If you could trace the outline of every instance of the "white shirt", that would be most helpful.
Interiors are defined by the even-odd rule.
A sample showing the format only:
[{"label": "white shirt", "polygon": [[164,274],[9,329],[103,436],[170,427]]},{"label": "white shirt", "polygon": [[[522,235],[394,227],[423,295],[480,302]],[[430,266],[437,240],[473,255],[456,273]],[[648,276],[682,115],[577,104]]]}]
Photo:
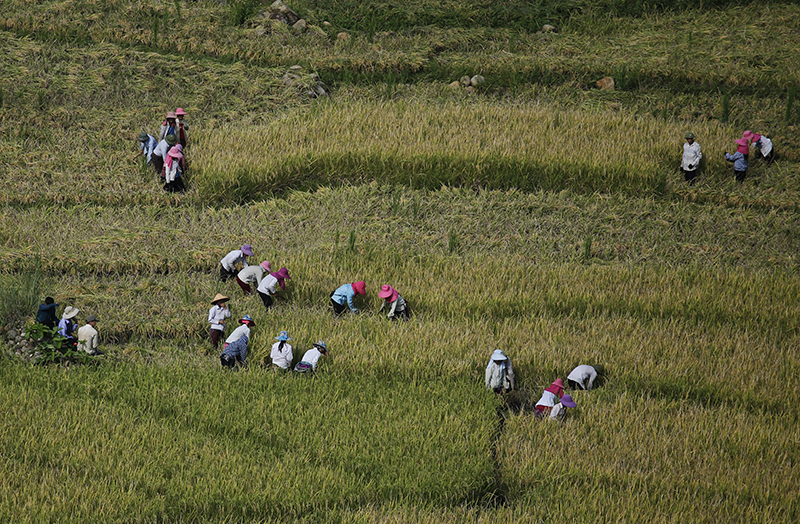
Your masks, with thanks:
[{"label": "white shirt", "polygon": [[250,339],[250,327],[246,324],[242,324],[233,331],[225,341],[225,343],[231,343],[236,341],[240,339],[244,334]]},{"label": "white shirt", "polygon": [[759,141],[760,145],[760,151],[763,156],[767,156],[772,151],[773,147],[771,140],[766,137],[762,136]]},{"label": "white shirt", "polygon": [[566,409],[564,405],[559,402],[559,403],[555,405],[551,411],[549,418],[549,420],[554,421],[558,421],[560,413]]},{"label": "white shirt", "polygon": [[209,311],[208,322],[211,323],[211,329],[217,330],[224,331],[225,326],[224,325],[225,319],[230,318],[231,314],[229,309],[216,304],[211,307]]},{"label": "white shirt", "polygon": [[282,342],[278,341],[272,347],[270,355],[273,364],[283,369],[287,369],[293,359],[293,355],[292,346],[287,342],[285,342],[281,351],[277,350]]},{"label": "white shirt", "polygon": [[[693,171],[697,169],[699,163],[702,158],[701,146],[695,141],[690,145],[688,142],[684,143],[683,154],[681,165],[682,170]],[[692,166],[691,168],[687,167],[690,165]]]},{"label": "white shirt", "polygon": [[165,160],[169,151],[172,147],[165,140],[161,140],[155,148],[152,154],[160,157]]},{"label": "white shirt", "polygon": [[89,324],[87,324],[78,329],[77,337],[78,339],[78,349],[86,352],[93,355],[96,351],[98,346],[98,333],[96,329]]},{"label": "white shirt", "polygon": [[233,250],[226,255],[220,262],[223,267],[224,268],[229,271],[233,270],[238,262],[242,262],[244,267],[248,267],[248,264],[246,260],[246,255],[240,250]]},{"label": "white shirt", "polygon": [[237,275],[242,282],[260,284],[264,273],[264,269],[259,265],[245,266]]},{"label": "white shirt", "polygon": [[313,370],[316,370],[319,359],[322,357],[322,353],[315,347],[308,350],[303,356],[301,361],[307,363],[311,365]]},{"label": "white shirt", "polygon": [[278,284],[278,279],[270,274],[266,274],[262,279],[257,289],[260,292],[271,296],[275,294],[275,285]]},{"label": "white shirt", "polygon": [[593,386],[594,381],[597,377],[597,373],[593,366],[587,365],[579,365],[571,371],[567,378],[581,385],[582,388],[586,390],[591,390]]},{"label": "white shirt", "polygon": [[549,391],[544,391],[542,396],[536,404],[536,406],[541,406],[552,407],[559,401],[555,394]]}]

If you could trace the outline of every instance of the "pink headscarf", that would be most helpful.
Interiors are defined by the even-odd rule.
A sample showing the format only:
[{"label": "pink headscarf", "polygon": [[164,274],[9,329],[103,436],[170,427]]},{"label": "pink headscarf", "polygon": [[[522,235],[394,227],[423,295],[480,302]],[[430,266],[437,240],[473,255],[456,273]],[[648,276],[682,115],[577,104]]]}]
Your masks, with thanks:
[{"label": "pink headscarf", "polygon": [[384,298],[386,301],[391,303],[397,299],[399,295],[398,291],[389,285],[383,285],[378,295],[380,298]]},{"label": "pink headscarf", "polygon": [[182,150],[182,146],[179,144],[172,147],[169,151],[165,162],[167,169],[171,169],[173,160],[179,162],[183,160]]}]

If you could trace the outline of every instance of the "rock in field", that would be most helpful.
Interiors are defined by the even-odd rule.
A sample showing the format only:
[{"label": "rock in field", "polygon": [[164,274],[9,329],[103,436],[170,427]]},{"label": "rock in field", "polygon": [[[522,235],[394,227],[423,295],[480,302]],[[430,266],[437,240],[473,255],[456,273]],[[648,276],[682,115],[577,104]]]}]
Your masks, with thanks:
[{"label": "rock in field", "polygon": [[596,84],[597,87],[602,90],[615,90],[615,83],[613,77],[604,77],[597,81]]}]

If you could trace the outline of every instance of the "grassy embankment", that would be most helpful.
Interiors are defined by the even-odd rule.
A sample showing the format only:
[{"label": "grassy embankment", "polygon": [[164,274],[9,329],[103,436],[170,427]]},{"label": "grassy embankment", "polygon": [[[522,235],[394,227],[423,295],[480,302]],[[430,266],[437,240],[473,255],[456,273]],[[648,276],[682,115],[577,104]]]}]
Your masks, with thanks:
[{"label": "grassy embankment", "polygon": [[[15,521],[79,518],[85,521],[280,521],[290,519],[361,521],[551,521],[566,518],[597,521],[796,521],[798,369],[797,102],[797,7],[778,4],[607,19],[599,8],[633,9],[624,1],[565,16],[554,3],[559,34],[536,34],[465,3],[482,27],[454,18],[416,29],[414,9],[431,10],[428,4],[407,4],[408,15],[368,19],[347,43],[332,38],[349,20],[299,2],[294,8],[316,25],[329,18],[329,35],[254,34],[255,18],[231,28],[233,9],[214,2],[144,4],[44,3],[35,10],[13,1],[4,14],[0,163],[5,183],[0,234],[5,318],[30,312],[44,293],[99,315],[107,362],[91,369],[38,369],[3,361],[1,515]],[[577,397],[578,415],[564,427],[536,423],[526,411],[496,419],[495,402],[479,387],[486,356],[496,346],[512,354],[527,406],[548,382],[582,362],[604,362],[612,374],[605,388]],[[151,174],[130,161],[133,136],[178,104],[194,119],[191,190],[183,196],[165,196]],[[294,277],[273,313],[214,280],[214,265],[225,249],[251,240],[258,256],[288,267]],[[257,321],[249,373],[221,374],[202,337],[208,298],[219,290],[232,294],[234,314],[252,313]],[[333,355],[317,381],[298,381],[261,371],[272,337],[288,328],[298,355],[319,337],[329,342]],[[771,134],[784,160],[769,169],[755,164],[745,186],[733,184],[720,153],[745,127]],[[334,321],[325,309],[326,296],[338,283],[366,278],[371,290],[362,316]],[[311,105],[279,81],[287,67],[298,62],[337,88],[331,103]],[[701,184],[687,189],[674,171],[686,127],[700,135],[708,160]],[[395,283],[417,313],[409,324],[391,325],[376,314],[378,284]],[[445,87],[459,76],[481,72],[488,85],[472,95]],[[586,88],[611,72],[622,89],[611,93]],[[554,138],[565,140],[564,162],[542,144]],[[236,155],[212,150],[233,135]],[[162,44],[166,26],[186,35]],[[519,19],[538,28],[542,10]],[[282,198],[239,204],[274,192]]]}]

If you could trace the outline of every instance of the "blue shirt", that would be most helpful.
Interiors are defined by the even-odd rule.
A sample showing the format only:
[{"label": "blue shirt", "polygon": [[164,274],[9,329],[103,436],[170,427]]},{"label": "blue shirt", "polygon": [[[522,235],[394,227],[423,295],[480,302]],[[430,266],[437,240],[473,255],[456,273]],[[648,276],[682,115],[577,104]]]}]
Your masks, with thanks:
[{"label": "blue shirt", "polygon": [[75,330],[77,329],[77,323],[71,319],[62,319],[58,322],[58,333],[66,338],[74,337]]},{"label": "blue shirt", "polygon": [[50,327],[54,327],[56,323],[57,319],[55,312],[58,304],[55,303],[51,304],[40,304],[37,312],[36,321],[38,323],[46,325]]},{"label": "blue shirt", "polygon": [[351,284],[345,284],[336,289],[331,298],[335,303],[342,305],[346,302],[349,308],[354,312],[358,312],[358,310],[354,304],[354,299],[356,294]]},{"label": "blue shirt", "polygon": [[223,350],[222,354],[235,359],[241,362],[245,361],[248,348],[248,337],[244,335],[237,340],[231,343]]},{"label": "blue shirt", "polygon": [[748,167],[748,163],[746,157],[742,153],[737,151],[732,155],[725,153],[725,159],[730,162],[734,162],[734,171],[746,171]]},{"label": "blue shirt", "polygon": [[156,139],[152,136],[148,134],[148,142],[140,142],[140,151],[145,154],[147,159],[147,163],[150,163],[153,152],[156,147],[158,143]]}]

